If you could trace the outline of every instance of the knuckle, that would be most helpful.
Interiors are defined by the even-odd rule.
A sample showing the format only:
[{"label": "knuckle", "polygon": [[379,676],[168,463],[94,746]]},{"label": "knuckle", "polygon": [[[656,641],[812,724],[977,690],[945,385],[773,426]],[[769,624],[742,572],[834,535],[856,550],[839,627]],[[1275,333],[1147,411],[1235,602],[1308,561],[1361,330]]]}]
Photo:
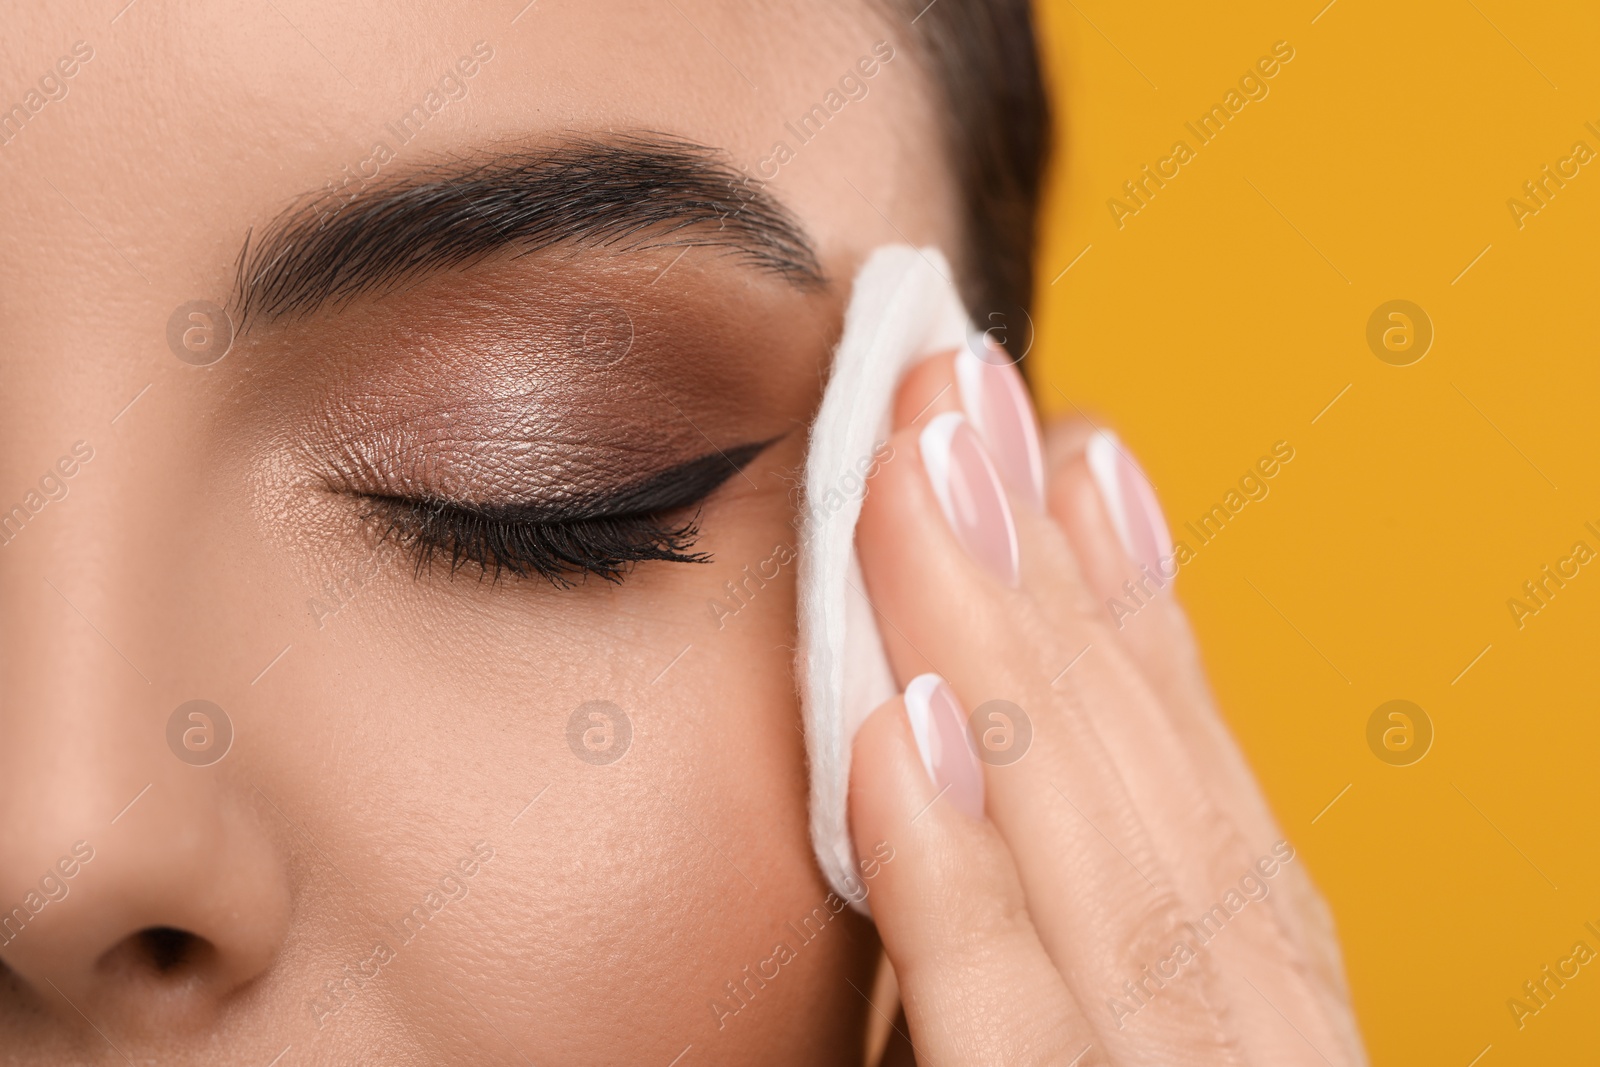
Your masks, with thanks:
[{"label": "knuckle", "polygon": [[1144,973],[1174,953],[1175,945],[1191,939],[1189,921],[1185,919],[1177,895],[1170,890],[1162,889],[1150,894],[1121,930],[1112,946],[1111,971],[1112,984],[1120,987],[1127,978]]},{"label": "knuckle", "polygon": [[1157,891],[1133,914],[1112,946],[1110,966],[1103,971],[1092,1001],[1104,1007],[1104,1019],[1114,1031],[1162,1026],[1161,1020],[1183,1019],[1187,1042],[1212,1049],[1220,1055],[1216,1062],[1233,1062],[1230,1050],[1237,1050],[1224,1022],[1230,1016],[1214,961],[1208,949],[1203,915],[1197,923],[1185,917],[1180,901],[1171,891]]}]

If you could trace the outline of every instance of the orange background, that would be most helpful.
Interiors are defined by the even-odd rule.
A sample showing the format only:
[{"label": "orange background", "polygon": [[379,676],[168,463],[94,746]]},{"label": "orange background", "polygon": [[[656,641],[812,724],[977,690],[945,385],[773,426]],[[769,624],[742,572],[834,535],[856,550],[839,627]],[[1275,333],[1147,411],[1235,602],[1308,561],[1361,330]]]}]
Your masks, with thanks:
[{"label": "orange background", "polygon": [[[1600,854],[1595,635],[1600,634],[1600,560],[1587,564],[1519,628],[1506,602],[1581,541],[1600,551],[1600,478],[1594,469],[1600,158],[1587,164],[1521,226],[1506,203],[1583,141],[1600,153],[1600,25],[1596,6],[1480,0],[1398,6],[1353,0],[1152,7],[1099,0],[1041,0],[1063,143],[1042,249],[1035,383],[1047,412],[1081,408],[1116,425],[1150,473],[1174,530],[1206,513],[1278,439],[1297,454],[1182,572],[1177,585],[1199,631],[1216,690],[1280,817],[1336,912],[1359,1017],[1375,1064],[1499,1067],[1593,1062],[1600,1023],[1600,958],[1518,1025],[1506,1003],[1581,940],[1600,952]],[[1222,131],[1119,228],[1106,202],[1159,158],[1212,106],[1279,40],[1296,53]],[[1436,731],[1431,750],[1410,766],[1386,765],[1367,744],[1367,721],[1379,704],[1398,697],[1420,705]],[[1419,304],[1436,330],[1430,351],[1409,367],[1380,362],[1366,341],[1368,316],[1392,298]]]}]

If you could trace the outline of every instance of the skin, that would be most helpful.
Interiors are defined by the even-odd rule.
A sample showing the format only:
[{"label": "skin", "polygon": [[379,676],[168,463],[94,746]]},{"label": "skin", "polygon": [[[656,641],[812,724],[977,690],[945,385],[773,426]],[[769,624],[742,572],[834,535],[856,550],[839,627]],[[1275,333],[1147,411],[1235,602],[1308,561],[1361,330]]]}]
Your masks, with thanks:
[{"label": "skin", "polygon": [[[1276,837],[1258,794],[1210,707],[1173,601],[1115,634],[1086,605],[1126,568],[1070,428],[1051,440],[1051,513],[1023,519],[1023,590],[986,587],[942,526],[908,432],[949,404],[949,359],[929,362],[905,383],[896,446],[865,507],[860,545],[875,602],[921,652],[891,647],[897,672],[942,671],[969,706],[1003,690],[1037,712],[1037,750],[1004,777],[987,768],[988,818],[968,821],[932,796],[897,703],[876,712],[857,740],[851,799],[856,841],[896,849],[872,886],[877,928],[846,911],[731,1017],[710,1006],[829,895],[807,840],[803,749],[794,691],[792,565],[728,617],[726,584],[793,541],[794,480],[854,269],[881,242],[956,245],[954,201],[921,74],[907,48],[767,185],[814,245],[825,284],[807,288],[700,246],[559,245],[527,256],[498,255],[296,318],[253,321],[219,363],[191,367],[168,346],[167,319],[187,300],[228,300],[242,243],[368,153],[373,140],[479,40],[494,56],[384,171],[388,182],[442,159],[646,130],[709,145],[736,167],[759,168],[776,138],[878,43],[909,36],[858,3],[538,4],[532,7],[148,4],[116,12],[82,3],[6,11],[5,70],[46,72],[79,39],[95,54],[1,152],[6,230],[0,238],[0,507],[45,492],[0,555],[0,906],[30,913],[0,947],[0,1063],[860,1063],[869,1021],[895,1007],[872,983],[885,947],[905,992],[904,1032],[927,1063],[1071,1061],[1090,1063],[1312,1062],[1231,975],[1250,977],[1333,1063],[1357,1062],[1333,944],[1302,869],[1290,864],[1268,903],[1121,1037],[1096,1016],[1100,986]],[[552,584],[441,566],[375,535],[369,496],[434,493],[472,502],[570,497],[748,441],[773,442],[694,509],[706,564],[644,563],[619,583]],[[194,698],[215,702],[234,733],[225,757],[197,767],[168,738],[174,710]],[[1145,883],[1040,790],[1051,777],[1144,842]],[[626,310],[632,341],[624,359],[596,363],[585,343],[596,299]],[[1089,641],[1104,649],[1070,704],[1038,684]]]},{"label": "skin", "polygon": [[[0,952],[0,1063],[203,1063],[307,1063],[640,1063],[697,1062],[847,1062],[860,1058],[870,990],[880,949],[869,923],[843,914],[753,1004],[720,1026],[709,1002],[829,894],[808,845],[802,739],[793,685],[793,565],[722,626],[709,608],[729,582],[794,538],[792,485],[853,270],[876,244],[900,239],[954,245],[945,170],[926,164],[934,138],[922,76],[904,50],[769,186],[812,242],[829,284],[811,291],[706,250],[561,248],[418,279],[386,295],[288,323],[253,325],[214,366],[186,366],[167,347],[167,318],[188,299],[226,300],[243,238],[368,154],[373,139],[479,40],[494,53],[385,173],[464,153],[618,130],[654,130],[714,147],[734,166],[756,167],[783,132],[880,41],[907,40],[859,4],[680,3],[541,3],[512,23],[519,6],[136,4],[112,22],[103,4],[15,5],[6,11],[5,70],[44,73],[81,38],[95,54],[3,149],[0,483],[9,507],[81,439],[94,453],[0,553],[0,901],[18,905],[80,840],[94,855]],[[353,470],[390,485],[438,467],[478,496],[618,478],[624,472],[769,437],[779,440],[702,504],[697,545],[713,563],[640,565],[620,586],[592,580],[572,588],[416,566],[403,549],[374,549],[342,479]],[[626,360],[600,374],[573,357],[571,326],[597,291],[627,309],[636,333]],[[226,758],[202,768],[175,759],[165,735],[174,708],[197,697],[222,707],[236,734]],[[593,699],[622,708],[633,738],[623,758],[602,766],[574,757],[568,717]],[[140,931],[173,927],[197,938],[168,970]],[[379,975],[338,997],[326,985],[375,966]],[[394,928],[419,905],[432,915],[408,942]],[[506,441],[555,442],[531,458]]]},{"label": "skin", "polygon": [[[925,772],[899,697],[873,712],[854,740],[850,818],[856,842],[886,840],[897,850],[875,887],[874,915],[904,995],[906,1026],[897,1032],[892,1062],[1030,1064],[1364,1064],[1328,914],[1210,702],[1186,620],[1171,596],[1155,597],[1134,625],[1118,628],[1099,607],[1140,570],[1123,548],[1084,458],[1089,426],[1062,422],[1049,435],[1045,510],[1009,492],[1019,542],[1020,582],[1012,589],[967,554],[945,519],[922,463],[888,464],[872,479],[856,536],[863,568],[894,670],[902,683],[930,670],[946,678],[964,709],[1009,699],[1032,724],[1031,744],[1015,762],[983,764],[983,817],[967,816]],[[950,355],[920,363],[902,385],[896,408],[895,455],[919,456],[919,434],[932,418],[961,409]],[[1196,932],[1214,906],[1222,921]]]}]

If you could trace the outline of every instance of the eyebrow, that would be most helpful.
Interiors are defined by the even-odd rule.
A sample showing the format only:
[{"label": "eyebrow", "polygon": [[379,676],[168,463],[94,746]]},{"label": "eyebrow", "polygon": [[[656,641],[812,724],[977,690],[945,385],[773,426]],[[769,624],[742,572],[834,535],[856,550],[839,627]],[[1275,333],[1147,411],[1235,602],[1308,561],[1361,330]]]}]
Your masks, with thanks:
[{"label": "eyebrow", "polygon": [[340,307],[361,295],[380,294],[435,272],[469,267],[507,249],[526,255],[563,244],[628,252],[661,247],[710,248],[811,291],[827,283],[814,249],[798,221],[783,205],[708,146],[668,136],[645,133],[598,139],[570,139],[551,147],[492,152],[424,165],[396,178],[370,182],[352,197],[331,189],[304,197],[271,223],[257,242],[248,234],[239,256],[231,306],[242,333],[253,321],[301,318],[325,307]]}]

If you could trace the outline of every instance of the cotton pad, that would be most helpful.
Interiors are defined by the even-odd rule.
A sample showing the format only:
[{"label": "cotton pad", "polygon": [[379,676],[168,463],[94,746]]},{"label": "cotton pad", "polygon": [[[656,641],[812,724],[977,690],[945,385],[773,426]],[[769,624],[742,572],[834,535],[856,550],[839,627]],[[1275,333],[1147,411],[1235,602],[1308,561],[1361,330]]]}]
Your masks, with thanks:
[{"label": "cotton pad", "polygon": [[830,378],[810,435],[805,471],[805,509],[800,521],[798,576],[799,643],[797,661],[810,772],[810,825],[816,856],[833,890],[863,912],[868,888],[858,873],[848,823],[848,785],[852,740],[866,716],[898,692],[866,592],[853,540],[868,476],[886,459],[893,398],[903,372],[920,358],[965,344],[971,329],[944,256],[936,250],[894,245],[877,248],[856,276]]}]

